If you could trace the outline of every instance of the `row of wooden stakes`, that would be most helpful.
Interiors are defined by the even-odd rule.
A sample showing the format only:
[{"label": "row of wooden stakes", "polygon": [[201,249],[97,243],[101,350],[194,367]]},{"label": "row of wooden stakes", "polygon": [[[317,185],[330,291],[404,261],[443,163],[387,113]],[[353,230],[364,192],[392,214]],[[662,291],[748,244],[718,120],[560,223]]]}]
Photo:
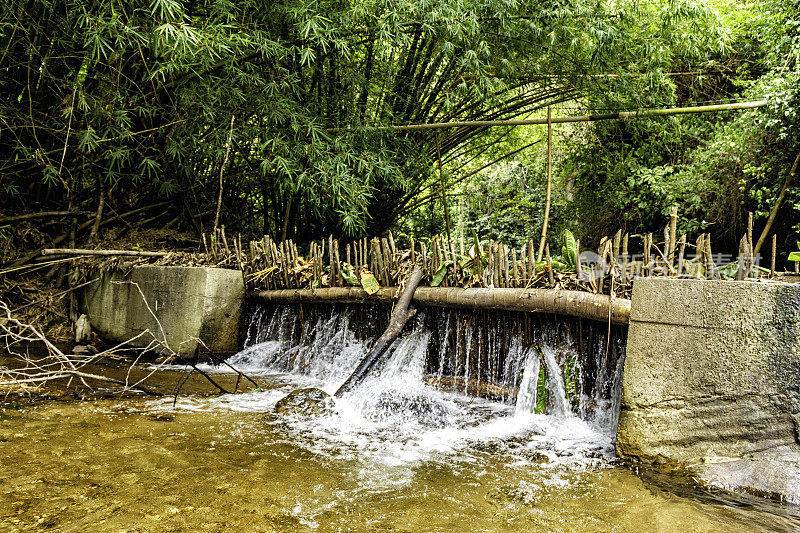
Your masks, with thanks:
[{"label": "row of wooden stakes", "polygon": [[[664,240],[657,242],[654,234],[632,235],[618,231],[615,235],[601,239],[598,249],[581,251],[579,242],[574,243],[578,260],[566,266],[564,257],[552,256],[548,245],[537,254],[533,240],[518,248],[492,241],[466,247],[463,236],[456,243],[442,235],[435,235],[427,242],[416,242],[411,238],[409,248],[399,250],[391,231],[385,237],[350,241],[342,244],[333,236],[310,243],[307,256],[301,256],[293,240],[278,242],[268,236],[250,243],[249,258],[241,251],[241,244],[235,244],[232,255],[245,272],[251,288],[276,289],[357,285],[362,274],[371,273],[382,287],[399,285],[414,262],[422,265],[425,275],[423,283],[439,286],[478,286],[500,288],[567,285],[597,292],[610,288],[628,286],[635,276],[672,276],[711,279],[720,277],[720,264],[715,264],[710,234],[702,234],[691,244],[685,235],[677,236],[677,210],[673,209],[669,223],[664,229]],[[750,277],[754,271],[752,252],[752,231],[743,238],[739,258],[738,279]],[[634,240],[641,242],[640,254],[631,254]],[[214,242],[225,242],[224,229]]]}]

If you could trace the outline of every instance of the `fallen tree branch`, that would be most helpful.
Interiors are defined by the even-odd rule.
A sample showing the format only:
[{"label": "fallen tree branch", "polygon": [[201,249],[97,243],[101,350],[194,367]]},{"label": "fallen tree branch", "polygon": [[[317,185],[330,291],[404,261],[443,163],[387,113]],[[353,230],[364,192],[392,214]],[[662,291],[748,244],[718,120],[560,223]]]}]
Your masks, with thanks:
[{"label": "fallen tree branch", "polygon": [[[544,312],[586,318],[606,323],[610,311],[612,323],[628,325],[630,316],[630,299],[616,298],[611,301],[604,295],[580,291],[519,288],[472,288],[418,287],[413,296],[413,303],[423,306],[476,309],[489,309],[528,312]],[[276,303],[360,303],[389,302],[394,300],[396,288],[383,288],[373,295],[369,295],[362,288],[348,287],[331,287],[333,288],[268,290],[248,294],[250,298]]]},{"label": "fallen tree branch", "polygon": [[75,216],[81,214],[77,211],[45,211],[47,212],[30,213],[7,217],[0,218],[0,224],[4,224],[24,220],[39,218],[55,218],[63,216]]},{"label": "fallen tree branch", "polygon": [[361,383],[385,353],[394,340],[398,337],[406,323],[416,312],[414,308],[409,308],[414,294],[424,274],[421,267],[417,266],[405,281],[403,291],[397,302],[391,316],[389,324],[385,331],[375,343],[350,376],[339,388],[335,393],[335,397],[339,397],[353,389]]},{"label": "fallen tree branch", "polygon": [[164,257],[171,252],[157,251],[119,250],[104,250],[82,249],[54,248],[47,248],[41,250],[39,255],[44,256],[130,256],[153,257]]},{"label": "fallen tree branch", "polygon": [[18,312],[23,309],[46,302],[53,299],[67,294],[99,281],[99,277],[92,280],[55,294],[35,301],[21,306],[10,311],[12,315]]}]

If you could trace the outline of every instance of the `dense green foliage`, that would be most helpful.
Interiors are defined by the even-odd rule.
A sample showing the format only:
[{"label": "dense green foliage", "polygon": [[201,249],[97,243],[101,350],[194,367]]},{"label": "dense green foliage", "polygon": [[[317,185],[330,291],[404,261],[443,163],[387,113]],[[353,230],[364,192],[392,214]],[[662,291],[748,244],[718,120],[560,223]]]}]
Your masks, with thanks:
[{"label": "dense green foliage", "polygon": [[[768,99],[768,108],[728,114],[685,116],[659,120],[599,123],[567,146],[567,160],[561,169],[565,176],[571,173],[582,193],[563,205],[569,219],[579,221],[584,233],[594,238],[620,229],[653,231],[662,226],[672,205],[680,205],[680,231],[694,234],[710,229],[724,248],[734,251],[746,225],[748,210],[756,215],[756,233],[761,232],[800,148],[799,94],[800,70],[800,3],[795,0],[775,0],[747,10],[731,11],[724,22],[730,33],[730,50],[701,64],[675,64],[675,70],[696,72],[690,77],[677,75],[673,80],[674,98],[669,102],[678,104],[731,98]],[[800,182],[792,183],[772,231],[779,236],[781,249],[788,249],[800,227]],[[602,98],[591,105],[602,105]]]},{"label": "dense green foliage", "polygon": [[[600,123],[590,127],[562,128],[557,144],[554,222],[557,228],[581,224],[583,239],[623,226],[631,230],[655,224],[674,201],[681,203],[685,229],[737,220],[743,209],[755,209],[763,219],[797,147],[798,0],[780,0],[746,9],[736,5],[711,7],[699,1],[634,2],[478,0],[229,1],[3,0],[0,19],[0,179],[2,212],[74,209],[97,219],[166,200],[170,203],[139,216],[155,225],[199,232],[211,228],[222,183],[221,223],[252,237],[264,232],[302,241],[332,232],[346,237],[379,233],[391,227],[420,236],[444,229],[441,188],[446,181],[448,205],[454,228],[477,227],[484,236],[520,242],[539,233],[544,169],[540,128],[471,128],[401,131],[371,128],[383,125],[532,116],[549,105],[565,113],[572,108],[624,109],[743,95],[771,97],[770,110],[715,117]],[[785,211],[797,210],[800,189],[793,187]],[[784,229],[797,221],[787,214],[779,221]],[[517,163],[496,167],[509,153]]]}]

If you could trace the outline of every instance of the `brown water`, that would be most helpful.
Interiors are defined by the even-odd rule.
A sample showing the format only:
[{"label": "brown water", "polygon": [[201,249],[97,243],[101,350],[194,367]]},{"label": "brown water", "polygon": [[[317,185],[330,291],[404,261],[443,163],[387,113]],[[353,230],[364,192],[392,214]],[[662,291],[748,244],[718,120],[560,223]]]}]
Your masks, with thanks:
[{"label": "brown water", "polygon": [[[264,390],[217,397],[199,395],[203,381],[192,379],[186,390],[194,393],[172,405],[172,399],[110,398],[79,402],[3,403],[0,412],[0,531],[519,531],[800,531],[797,508],[695,489],[676,480],[653,483],[614,463],[609,439],[577,419],[553,420],[541,415],[520,419],[508,406],[438,393],[438,400],[461,410],[462,421],[429,427],[424,420],[390,415],[377,419],[359,415],[356,400],[341,402],[336,414],[316,419],[284,417],[271,412],[275,401],[298,384],[298,378],[263,374],[257,378]],[[180,375],[162,371],[163,389],[169,389]],[[221,376],[225,383],[232,384],[232,376]]]}]

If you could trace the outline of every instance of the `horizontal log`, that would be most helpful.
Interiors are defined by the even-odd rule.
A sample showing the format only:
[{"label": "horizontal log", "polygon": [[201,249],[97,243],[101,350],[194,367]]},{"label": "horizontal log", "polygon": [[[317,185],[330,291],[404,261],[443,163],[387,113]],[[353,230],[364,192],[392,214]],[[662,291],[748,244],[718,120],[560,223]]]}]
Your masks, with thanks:
[{"label": "horizontal log", "polygon": [[155,257],[161,257],[165,256],[170,252],[159,252],[131,250],[103,250],[54,248],[52,249],[42,249],[39,255],[44,256],[79,256],[83,255],[88,256],[132,256]]},{"label": "horizontal log", "polygon": [[[509,288],[465,288],[418,287],[413,296],[414,303],[423,306],[474,309],[494,309],[498,310],[553,313],[602,321],[610,320],[616,324],[628,325],[631,305],[630,300],[579,291]],[[250,298],[272,303],[354,303],[393,302],[397,297],[397,288],[383,288],[373,295],[368,295],[363,289],[352,287],[331,287],[333,288],[269,290],[249,293]]]}]

